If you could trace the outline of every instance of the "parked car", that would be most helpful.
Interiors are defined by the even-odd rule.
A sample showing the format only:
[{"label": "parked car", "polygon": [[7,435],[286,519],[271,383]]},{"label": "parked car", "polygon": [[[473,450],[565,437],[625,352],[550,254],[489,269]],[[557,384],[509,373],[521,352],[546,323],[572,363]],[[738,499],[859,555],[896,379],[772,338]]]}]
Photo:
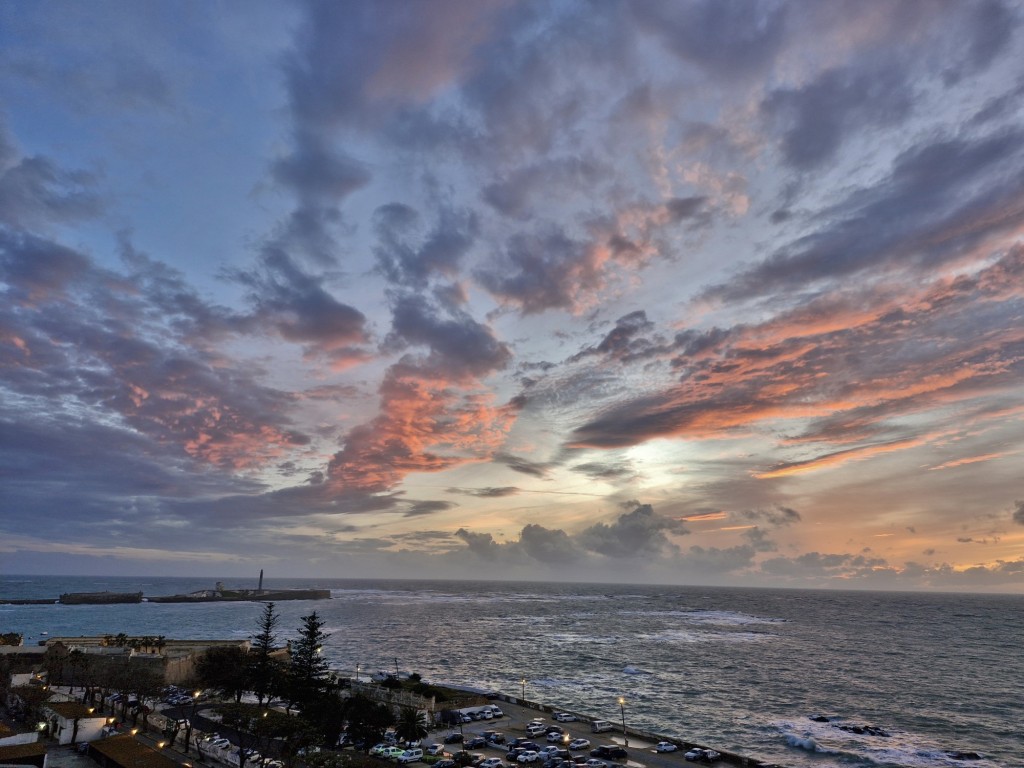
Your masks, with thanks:
[{"label": "parked car", "polygon": [[569,713],[564,712],[554,713],[554,720],[561,722],[573,722],[577,720],[575,716]]},{"label": "parked car", "polygon": [[545,727],[545,732],[549,734],[556,733],[560,734],[564,733],[564,729],[560,726],[556,725],[549,725]]},{"label": "parked car", "polygon": [[544,747],[537,752],[541,757],[541,759],[546,760],[559,752],[559,747],[552,745]]},{"label": "parked car", "polygon": [[502,746],[505,744],[506,738],[503,733],[495,731],[484,731],[483,736],[489,745],[496,746]]},{"label": "parked car", "polygon": [[457,764],[455,760],[451,758],[442,758],[442,759],[433,764],[433,768],[456,768]]},{"label": "parked car", "polygon": [[522,763],[531,763],[536,762],[540,759],[538,751],[530,750],[525,750],[517,757],[517,762]]},{"label": "parked car", "polygon": [[677,750],[678,746],[671,742],[663,741],[659,741],[655,746],[655,751],[660,753],[664,753],[673,752]]},{"label": "parked car", "polygon": [[544,724],[535,723],[527,726],[526,733],[528,737],[536,737],[545,734],[546,730]]},{"label": "parked car", "polygon": [[443,740],[445,744],[449,744],[460,743],[464,741],[464,735],[460,732],[457,732],[446,735]]},{"label": "parked car", "polygon": [[444,752],[445,745],[440,743],[433,743],[428,746],[426,750],[427,754],[434,756],[442,755]]},{"label": "parked car", "polygon": [[694,748],[684,754],[684,758],[689,761],[704,762],[711,763],[717,761],[721,757],[720,753],[712,749]]},{"label": "parked car", "polygon": [[404,764],[415,762],[422,760],[424,752],[420,747],[414,747],[416,748],[405,749],[397,758],[399,763]]},{"label": "parked car", "polygon": [[534,742],[529,740],[525,740],[520,742],[517,746],[521,747],[527,750],[540,751],[540,746]]},{"label": "parked car", "polygon": [[569,747],[570,750],[581,750],[589,748],[591,746],[591,742],[587,739],[583,738],[578,738],[570,742]]},{"label": "parked car", "polygon": [[522,747],[512,747],[506,754],[506,759],[510,762],[514,762],[518,761],[519,754],[520,755],[527,750]]},{"label": "parked car", "polygon": [[628,753],[622,746],[614,745],[601,745],[593,749],[590,753],[591,757],[602,758],[625,759],[628,757]]},{"label": "parked car", "polygon": [[380,752],[380,756],[389,759],[398,759],[406,750],[401,747],[395,746],[387,746]]},{"label": "parked car", "polygon": [[479,764],[479,768],[500,768],[503,764],[501,758],[496,757],[492,757],[486,759]]},{"label": "parked car", "polygon": [[494,718],[499,718],[504,717],[504,713],[498,706],[494,705],[490,705],[490,709]]},{"label": "parked car", "polygon": [[546,738],[547,741],[551,743],[558,743],[562,742],[565,738],[565,734],[560,731],[558,732],[548,732]]},{"label": "parked car", "polygon": [[473,736],[465,740],[464,745],[464,749],[468,750],[481,748],[487,746],[487,740],[481,736]]},{"label": "parked car", "polygon": [[607,763],[599,759],[595,758],[590,758],[583,765],[587,768],[608,768]]}]

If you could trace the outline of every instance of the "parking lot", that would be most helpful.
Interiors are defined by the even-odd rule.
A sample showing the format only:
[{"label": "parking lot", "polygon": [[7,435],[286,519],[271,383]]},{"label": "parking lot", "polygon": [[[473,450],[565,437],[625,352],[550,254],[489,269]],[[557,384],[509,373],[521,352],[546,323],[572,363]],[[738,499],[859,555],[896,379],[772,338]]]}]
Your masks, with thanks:
[{"label": "parking lot", "polygon": [[[623,734],[621,728],[610,732],[592,733],[589,721],[561,722],[555,720],[552,714],[512,703],[498,702],[504,714],[500,719],[478,720],[434,731],[423,743],[443,742],[445,735],[461,732],[466,740],[476,736],[482,736],[485,731],[498,731],[505,735],[506,744],[498,745],[488,744],[484,746],[466,750],[490,758],[500,758],[501,764],[507,766],[511,765],[505,758],[509,742],[516,738],[527,738],[530,723],[538,719],[546,726],[560,725],[571,739],[582,738],[589,740],[590,746],[581,750],[573,750],[573,754],[589,756],[591,750],[602,745],[619,745],[627,750],[627,758],[598,759],[610,766],[624,765],[630,768],[681,768],[695,764],[684,759],[684,749],[669,753],[655,752],[655,741],[638,738],[635,734]],[[529,739],[542,748],[550,745],[545,736],[539,735]],[[525,764],[525,768],[540,768],[542,761]],[[450,744],[449,749],[453,752],[458,750],[460,744]],[[553,744],[560,747],[565,744],[563,739]]]}]

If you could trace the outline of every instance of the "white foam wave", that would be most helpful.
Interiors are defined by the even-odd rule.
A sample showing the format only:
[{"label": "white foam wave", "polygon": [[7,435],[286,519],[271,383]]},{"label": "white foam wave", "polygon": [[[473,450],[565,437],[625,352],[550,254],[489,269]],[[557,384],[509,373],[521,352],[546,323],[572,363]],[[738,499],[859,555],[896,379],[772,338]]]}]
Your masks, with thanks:
[{"label": "white foam wave", "polygon": [[623,674],[632,675],[649,675],[653,673],[651,673],[645,670],[639,668],[632,665],[628,665],[622,669]]},{"label": "white foam wave", "polygon": [[794,734],[785,734],[785,742],[790,746],[813,752],[833,754],[833,752],[820,746],[814,738],[808,735],[802,736],[798,736]]},{"label": "white foam wave", "polygon": [[638,635],[643,639],[657,642],[686,644],[707,643],[741,643],[762,642],[772,639],[772,635],[766,633],[748,632],[714,632],[677,629],[679,630],[666,630]]}]

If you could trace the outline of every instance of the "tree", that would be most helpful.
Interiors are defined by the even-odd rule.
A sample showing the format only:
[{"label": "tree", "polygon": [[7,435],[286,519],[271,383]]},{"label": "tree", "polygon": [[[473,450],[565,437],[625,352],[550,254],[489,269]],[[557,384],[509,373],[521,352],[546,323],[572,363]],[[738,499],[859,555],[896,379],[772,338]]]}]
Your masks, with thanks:
[{"label": "tree", "polygon": [[259,705],[262,706],[265,699],[269,699],[275,676],[275,662],[272,656],[277,640],[276,629],[280,619],[273,602],[269,602],[264,605],[264,610],[258,625],[259,633],[253,637],[250,670],[252,689],[257,698]]},{"label": "tree", "polygon": [[396,727],[396,733],[399,738],[408,742],[420,740],[427,735],[429,731],[425,714],[413,707],[402,707],[400,715]]},{"label": "tree", "polygon": [[217,646],[207,649],[196,661],[196,675],[202,687],[211,689],[223,696],[233,698],[236,704],[240,702],[244,692],[252,689],[253,685],[249,656],[240,646]]},{"label": "tree", "polygon": [[329,686],[329,666],[322,653],[323,646],[329,635],[323,632],[324,621],[314,612],[308,616],[302,617],[303,624],[299,631],[299,639],[293,643],[289,670],[290,684],[290,699],[301,706],[306,707],[319,696],[325,693]]},{"label": "tree", "polygon": [[355,695],[345,701],[343,709],[344,716],[348,723],[348,732],[354,743],[362,741],[364,752],[368,752],[372,745],[381,741],[385,732],[394,722],[394,718],[387,706],[376,703],[361,695]]},{"label": "tree", "polygon": [[151,668],[144,667],[134,671],[131,677],[132,687],[139,703],[138,710],[142,715],[143,729],[148,726],[148,715],[152,712],[148,702],[152,702],[158,699],[164,686],[164,682],[162,674]]}]

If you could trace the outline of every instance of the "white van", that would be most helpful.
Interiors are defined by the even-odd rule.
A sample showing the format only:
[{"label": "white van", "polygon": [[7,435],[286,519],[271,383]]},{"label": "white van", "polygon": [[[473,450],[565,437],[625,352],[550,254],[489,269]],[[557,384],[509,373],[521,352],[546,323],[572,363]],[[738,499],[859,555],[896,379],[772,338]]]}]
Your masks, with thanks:
[{"label": "white van", "polygon": [[613,731],[615,726],[612,722],[603,720],[596,720],[591,723],[591,728],[592,732],[597,733]]},{"label": "white van", "polygon": [[397,758],[399,763],[410,763],[422,760],[423,756],[423,750],[420,748],[411,748],[406,750]]}]

